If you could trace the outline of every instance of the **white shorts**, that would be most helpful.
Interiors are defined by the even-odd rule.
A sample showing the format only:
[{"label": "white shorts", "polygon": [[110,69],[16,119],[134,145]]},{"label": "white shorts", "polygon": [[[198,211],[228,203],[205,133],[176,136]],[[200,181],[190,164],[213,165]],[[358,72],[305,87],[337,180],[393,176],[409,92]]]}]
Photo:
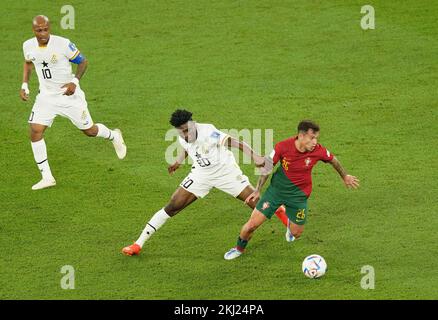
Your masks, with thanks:
[{"label": "white shorts", "polygon": [[247,176],[243,174],[241,170],[237,164],[232,164],[230,165],[226,165],[213,173],[206,171],[204,171],[200,168],[194,168],[182,182],[180,186],[194,195],[199,198],[205,197],[213,187],[225,192],[236,198],[247,186],[251,185]]},{"label": "white shorts", "polygon": [[69,119],[78,129],[83,130],[89,129],[94,125],[90,114],[88,110],[84,92],[79,88],[77,88],[74,94],[70,96],[64,95],[46,95],[38,94],[30,115],[28,122],[31,123],[41,124],[50,127],[52,124],[56,116],[61,116]]}]

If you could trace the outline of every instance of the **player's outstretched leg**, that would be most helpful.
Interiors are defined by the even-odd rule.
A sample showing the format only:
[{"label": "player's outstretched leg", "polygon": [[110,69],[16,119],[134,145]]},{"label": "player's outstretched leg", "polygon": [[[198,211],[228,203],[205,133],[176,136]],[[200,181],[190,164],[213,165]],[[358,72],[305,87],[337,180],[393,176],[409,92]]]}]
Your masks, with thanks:
[{"label": "player's outstretched leg", "polygon": [[137,255],[139,254],[144,244],[159,228],[163,226],[166,221],[171,217],[175,215],[197,199],[197,197],[193,194],[180,187],[174,192],[171,198],[169,203],[163,208],[154,214],[147,224],[140,236],[135,242],[135,243],[122,249],[122,253],[128,256]]},{"label": "player's outstretched leg", "polygon": [[135,242],[135,243],[122,249],[122,253],[129,256],[135,255],[139,254],[143,245],[171,216],[167,214],[164,208],[163,208],[156,212],[153,216],[149,221],[140,236]]},{"label": "player's outstretched leg", "polygon": [[249,240],[250,240],[255,230],[267,220],[266,216],[256,209],[254,209],[249,220],[242,228],[235,247],[226,252],[223,259],[230,260],[237,258],[244,252]]},{"label": "player's outstretched leg", "polygon": [[82,131],[88,136],[93,137],[100,137],[112,141],[114,148],[119,159],[125,158],[127,152],[127,148],[122,135],[122,132],[118,129],[111,130],[104,125],[99,123],[97,123],[90,128]]},{"label": "player's outstretched leg", "polygon": [[34,157],[36,163],[41,173],[42,178],[39,182],[32,186],[32,190],[37,190],[46,188],[51,187],[56,185],[56,181],[53,176],[49,164],[47,154],[46,144],[43,137],[43,134],[47,126],[39,124],[31,124],[30,126],[31,144]]}]

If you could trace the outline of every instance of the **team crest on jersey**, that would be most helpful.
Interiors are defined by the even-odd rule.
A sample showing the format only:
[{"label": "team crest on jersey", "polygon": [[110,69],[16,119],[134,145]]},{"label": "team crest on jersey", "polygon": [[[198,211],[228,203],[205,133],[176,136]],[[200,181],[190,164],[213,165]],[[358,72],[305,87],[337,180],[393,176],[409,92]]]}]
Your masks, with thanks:
[{"label": "team crest on jersey", "polygon": [[58,61],[57,58],[56,54],[53,54],[50,60],[51,63],[54,64]]},{"label": "team crest on jersey", "polygon": [[202,144],[201,148],[199,149],[201,149],[201,153],[204,154],[208,154],[209,152],[209,147],[207,143],[203,143],[205,144]]},{"label": "team crest on jersey", "polygon": [[262,210],[265,210],[269,208],[270,207],[270,203],[268,202],[264,202],[262,206]]},{"label": "team crest on jersey", "polygon": [[84,111],[82,113],[81,119],[84,120],[87,118],[87,113],[88,112]]},{"label": "team crest on jersey", "polygon": [[212,132],[211,137],[217,139],[218,139],[220,135],[220,133],[216,132]]},{"label": "team crest on jersey", "polygon": [[308,156],[305,160],[305,166],[308,167],[310,165],[311,161],[311,160]]}]

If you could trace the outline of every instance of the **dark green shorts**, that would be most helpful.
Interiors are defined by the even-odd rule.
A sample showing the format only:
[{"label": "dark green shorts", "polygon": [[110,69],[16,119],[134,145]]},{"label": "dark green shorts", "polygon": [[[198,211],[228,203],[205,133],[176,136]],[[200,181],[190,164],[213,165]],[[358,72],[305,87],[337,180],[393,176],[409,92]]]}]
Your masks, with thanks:
[{"label": "dark green shorts", "polygon": [[288,200],[284,196],[280,195],[276,192],[270,187],[269,187],[257,203],[256,208],[269,219],[270,219],[278,208],[283,204],[286,208],[286,214],[290,220],[294,223],[298,225],[304,225],[306,222],[308,210],[307,205],[307,199],[302,199],[294,201]]}]

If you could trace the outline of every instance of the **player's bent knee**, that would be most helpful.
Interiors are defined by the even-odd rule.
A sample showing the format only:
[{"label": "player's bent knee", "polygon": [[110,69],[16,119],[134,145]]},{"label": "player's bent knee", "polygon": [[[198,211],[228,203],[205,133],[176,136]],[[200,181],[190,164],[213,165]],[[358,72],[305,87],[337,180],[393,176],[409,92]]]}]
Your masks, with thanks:
[{"label": "player's bent knee", "polygon": [[32,142],[37,142],[43,139],[43,137],[42,133],[38,134],[31,134],[30,138]]},{"label": "player's bent knee", "polygon": [[30,138],[32,142],[36,142],[41,140],[43,139],[43,135],[44,131],[42,130],[35,129],[31,127],[30,132]]}]

